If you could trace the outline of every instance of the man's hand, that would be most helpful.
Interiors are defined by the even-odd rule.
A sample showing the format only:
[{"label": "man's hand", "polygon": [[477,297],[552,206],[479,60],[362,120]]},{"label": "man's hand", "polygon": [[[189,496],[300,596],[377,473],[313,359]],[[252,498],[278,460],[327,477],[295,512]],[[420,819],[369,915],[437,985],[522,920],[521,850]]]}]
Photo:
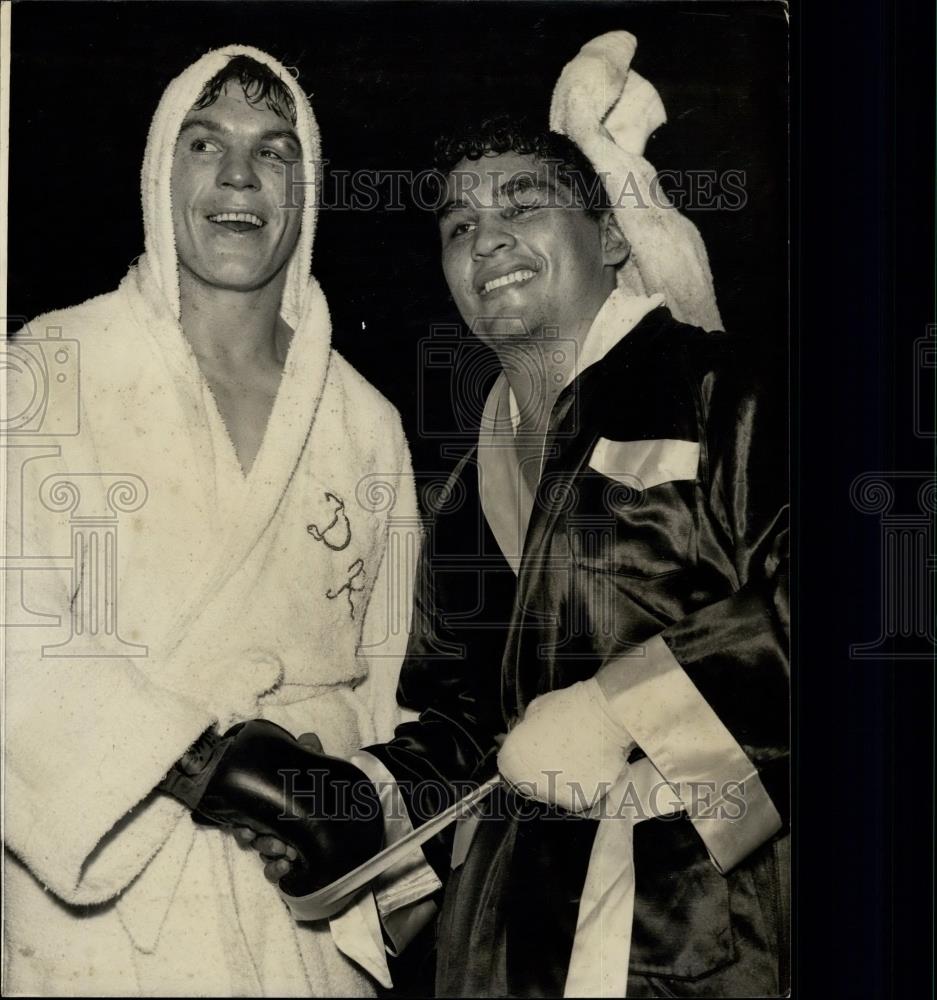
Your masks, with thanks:
[{"label": "man's hand", "polygon": [[212,740],[205,751],[187,757],[185,768],[167,777],[161,787],[205,818],[224,826],[250,828],[257,836],[274,838],[259,845],[272,847],[275,840],[296,853],[281,881],[281,889],[293,895],[306,895],[332,882],[374,855],[383,844],[383,820],[377,791],[361,770],[346,761],[326,755],[294,739],[288,732],[269,722],[256,720],[235,726],[222,737]]},{"label": "man's hand", "polygon": [[571,812],[588,811],[610,790],[626,767],[628,754],[635,744],[629,733],[611,715],[607,701],[594,677],[566,688],[541,695],[530,703],[522,720],[508,734],[498,755],[498,768],[503,777],[523,793],[542,802],[558,805]]}]

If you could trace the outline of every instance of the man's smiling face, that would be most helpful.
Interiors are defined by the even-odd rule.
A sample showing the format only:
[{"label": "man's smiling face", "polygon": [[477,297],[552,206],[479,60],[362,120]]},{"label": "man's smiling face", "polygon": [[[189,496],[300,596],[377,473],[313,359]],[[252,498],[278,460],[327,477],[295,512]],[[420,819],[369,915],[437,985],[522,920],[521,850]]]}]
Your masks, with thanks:
[{"label": "man's smiling face", "polygon": [[218,288],[249,291],[266,285],[287,264],[298,239],[302,209],[291,200],[292,179],[300,180],[301,147],[292,125],[264,103],[250,104],[238,84],[230,81],[214,103],[203,109],[190,111],[183,123],[175,149],[171,177],[172,218],[180,266],[205,285]]},{"label": "man's smiling face", "polygon": [[546,327],[574,334],[584,322],[589,324],[615,286],[615,265],[627,254],[608,251],[609,212],[596,219],[575,203],[571,190],[558,181],[555,168],[532,155],[509,152],[486,155],[477,160],[462,159],[448,175],[445,203],[439,218],[444,276],[463,319],[490,345],[502,337],[516,337],[521,328],[533,336]]}]

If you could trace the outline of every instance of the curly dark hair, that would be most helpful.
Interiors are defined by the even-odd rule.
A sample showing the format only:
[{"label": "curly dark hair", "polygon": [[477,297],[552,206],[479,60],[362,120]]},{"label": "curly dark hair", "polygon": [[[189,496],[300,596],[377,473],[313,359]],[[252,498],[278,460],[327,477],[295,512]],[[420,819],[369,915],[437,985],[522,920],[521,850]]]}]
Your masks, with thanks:
[{"label": "curly dark hair", "polygon": [[434,166],[445,176],[463,159],[477,160],[486,155],[513,152],[523,155],[531,155],[544,162],[556,165],[556,177],[569,187],[589,216],[597,217],[611,208],[606,190],[589,160],[571,140],[564,136],[536,126],[526,117],[503,113],[439,136],[434,145]]},{"label": "curly dark hair", "polygon": [[267,66],[248,56],[238,55],[232,57],[226,65],[207,82],[194,106],[195,110],[201,110],[215,103],[229,81],[235,81],[239,84],[249,104],[256,105],[265,103],[268,108],[295,126],[296,122],[296,108],[294,99],[288,88],[279,77]]}]

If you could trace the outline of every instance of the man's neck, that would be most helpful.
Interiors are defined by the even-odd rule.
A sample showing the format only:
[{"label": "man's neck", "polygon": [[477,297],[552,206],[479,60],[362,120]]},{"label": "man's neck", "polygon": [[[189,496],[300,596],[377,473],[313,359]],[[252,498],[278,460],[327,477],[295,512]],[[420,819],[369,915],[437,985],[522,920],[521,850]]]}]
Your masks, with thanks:
[{"label": "man's neck", "polygon": [[262,288],[246,292],[212,288],[180,268],[180,315],[182,329],[200,363],[226,368],[239,368],[251,365],[282,365],[289,343],[290,327],[278,316],[284,281],[279,277]]},{"label": "man's neck", "polygon": [[523,340],[515,340],[494,346],[503,371],[519,409],[518,433],[541,434],[546,431],[555,400],[574,377],[582,346],[598,311],[594,315],[584,319],[574,326],[561,330],[546,327],[533,331]]}]

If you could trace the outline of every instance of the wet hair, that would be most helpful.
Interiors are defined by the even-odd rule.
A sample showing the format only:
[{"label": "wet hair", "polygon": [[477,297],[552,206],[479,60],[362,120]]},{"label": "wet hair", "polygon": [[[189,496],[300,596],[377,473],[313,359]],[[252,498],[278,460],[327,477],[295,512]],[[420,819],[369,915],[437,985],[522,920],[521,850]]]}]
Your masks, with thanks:
[{"label": "wet hair", "polygon": [[497,155],[508,152],[529,155],[555,166],[557,178],[570,189],[587,214],[595,219],[612,207],[604,186],[589,160],[571,140],[564,136],[535,126],[525,117],[503,113],[440,136],[434,144],[434,162],[436,169],[446,175],[463,159],[477,160],[486,155]]},{"label": "wet hair", "polygon": [[256,106],[263,103],[271,110],[295,126],[296,122],[296,107],[292,94],[278,75],[265,65],[246,55],[236,55],[231,58],[226,65],[207,82],[194,105],[194,110],[201,110],[215,103],[229,82],[236,81],[240,86],[248,103]]}]

